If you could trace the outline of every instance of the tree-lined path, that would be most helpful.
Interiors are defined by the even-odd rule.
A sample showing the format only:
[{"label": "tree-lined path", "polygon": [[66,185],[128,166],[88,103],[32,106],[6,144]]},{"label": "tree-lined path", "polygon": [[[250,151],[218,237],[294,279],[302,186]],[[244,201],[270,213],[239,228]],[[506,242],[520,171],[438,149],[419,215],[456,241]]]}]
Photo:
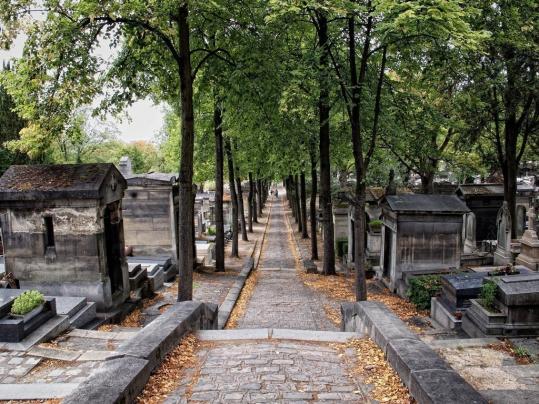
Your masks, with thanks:
[{"label": "tree-lined path", "polygon": [[[350,376],[354,363],[354,354],[342,344],[353,335],[337,332],[335,327],[325,315],[322,305],[315,293],[303,284],[296,271],[295,260],[290,241],[290,229],[287,225],[283,199],[272,201],[270,221],[262,248],[262,256],[258,267],[257,282],[237,329],[218,331],[202,331],[197,334],[202,343],[197,355],[197,367],[189,369],[182,379],[180,387],[167,398],[166,403],[209,402],[287,402],[325,402],[360,403],[368,402],[365,394],[366,388]],[[285,190],[279,190],[281,196]]]},{"label": "tree-lined path", "polygon": [[[278,328],[316,330],[338,330],[325,315],[319,295],[304,285],[297,275],[294,255],[291,249],[289,234],[283,206],[283,198],[273,202],[272,211],[268,230],[263,248],[261,260],[258,269],[259,273],[256,287],[247,306],[244,317],[239,323],[239,328]],[[285,190],[281,189],[278,195],[283,195]]]}]

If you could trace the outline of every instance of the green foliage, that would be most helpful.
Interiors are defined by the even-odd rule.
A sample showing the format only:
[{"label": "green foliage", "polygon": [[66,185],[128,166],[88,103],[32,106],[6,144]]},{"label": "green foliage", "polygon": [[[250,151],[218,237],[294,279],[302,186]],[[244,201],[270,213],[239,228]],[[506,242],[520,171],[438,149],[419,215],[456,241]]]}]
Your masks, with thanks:
[{"label": "green foliage", "polygon": [[371,220],[368,224],[371,229],[381,229],[382,225],[383,225],[383,221],[378,219],[374,219],[376,220]]},{"label": "green foliage", "polygon": [[44,297],[39,291],[35,290],[30,290],[24,292],[15,299],[11,307],[11,313],[18,315],[23,315],[28,313],[40,305],[44,303]]},{"label": "green foliage", "polygon": [[525,347],[519,346],[515,346],[513,349],[513,351],[514,355],[520,358],[531,358],[531,354],[530,353]]},{"label": "green foliage", "polygon": [[410,279],[409,284],[409,288],[407,292],[407,295],[412,303],[420,310],[426,310],[430,309],[431,302],[431,298],[437,295],[441,289],[441,277],[438,275],[423,275],[421,276],[416,276]]},{"label": "green foliage", "polygon": [[210,226],[209,228],[208,226],[207,234],[211,236],[215,236],[216,234],[216,230],[214,226]]},{"label": "green foliage", "polygon": [[480,302],[482,306],[486,309],[490,311],[496,311],[495,302],[496,293],[497,289],[497,285],[495,281],[489,280],[482,284],[480,295]]}]

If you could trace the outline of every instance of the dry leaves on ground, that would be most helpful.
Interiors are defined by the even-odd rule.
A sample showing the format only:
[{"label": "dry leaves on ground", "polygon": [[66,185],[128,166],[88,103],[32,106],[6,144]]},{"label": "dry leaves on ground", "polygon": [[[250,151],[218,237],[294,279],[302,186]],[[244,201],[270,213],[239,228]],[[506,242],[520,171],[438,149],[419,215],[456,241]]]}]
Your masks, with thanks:
[{"label": "dry leaves on ground", "polygon": [[356,355],[356,361],[352,377],[359,375],[367,385],[373,386],[369,394],[370,398],[382,403],[403,404],[413,403],[414,401],[409,394],[408,390],[402,383],[400,378],[385,359],[383,351],[369,338],[351,340],[345,344],[340,346],[341,351],[347,348],[352,348]]},{"label": "dry leaves on ground", "polygon": [[518,352],[518,350],[509,339],[502,339],[499,343],[489,344],[488,343],[487,348],[497,351],[506,353],[513,357],[517,363],[521,365],[533,364],[533,359],[527,352],[523,354]]},{"label": "dry leaves on ground", "polygon": [[339,311],[340,310],[335,309],[335,308],[328,305],[324,305],[323,308],[327,317],[334,325],[339,326],[340,326],[341,322],[341,315]]},{"label": "dry leaves on ground", "polygon": [[236,302],[228,320],[226,324],[226,329],[236,328],[238,325],[238,321],[243,317],[248,303],[253,293],[257,283],[259,274],[258,270],[253,270],[247,279]]},{"label": "dry leaves on ground", "polygon": [[167,355],[159,367],[151,376],[143,391],[137,398],[136,403],[155,404],[163,402],[171,392],[175,390],[181,381],[184,369],[193,368],[197,365],[197,352],[199,343],[195,336],[191,334],[183,338],[178,346]]}]

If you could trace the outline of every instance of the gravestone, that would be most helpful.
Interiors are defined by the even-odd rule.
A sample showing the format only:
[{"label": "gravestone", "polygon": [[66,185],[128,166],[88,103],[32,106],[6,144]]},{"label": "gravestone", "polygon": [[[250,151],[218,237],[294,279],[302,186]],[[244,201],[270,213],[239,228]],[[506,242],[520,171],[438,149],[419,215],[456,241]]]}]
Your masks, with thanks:
[{"label": "gravestone", "polygon": [[535,230],[536,226],[536,215],[534,209],[530,208],[528,211],[528,229],[524,233],[521,240],[521,251],[516,259],[516,263],[535,271],[539,271],[539,239]]},{"label": "gravestone", "polygon": [[494,256],[494,265],[505,265],[511,263],[512,259],[511,250],[511,215],[509,211],[507,201],[505,201],[498,212],[497,221],[497,247]]},{"label": "gravestone", "polygon": [[524,206],[520,205],[516,207],[516,234],[517,238],[520,238],[523,234],[525,229],[526,217],[526,210]]},{"label": "gravestone", "polygon": [[465,230],[464,249],[464,253],[467,254],[473,253],[477,249],[476,238],[476,218],[475,213],[471,212],[465,215]]},{"label": "gravestone", "polygon": [[470,305],[470,300],[479,296],[483,282],[483,280],[487,275],[487,273],[478,273],[472,272],[450,275],[443,275],[441,278],[441,284],[442,288],[440,298],[440,302],[451,312],[466,310]]}]

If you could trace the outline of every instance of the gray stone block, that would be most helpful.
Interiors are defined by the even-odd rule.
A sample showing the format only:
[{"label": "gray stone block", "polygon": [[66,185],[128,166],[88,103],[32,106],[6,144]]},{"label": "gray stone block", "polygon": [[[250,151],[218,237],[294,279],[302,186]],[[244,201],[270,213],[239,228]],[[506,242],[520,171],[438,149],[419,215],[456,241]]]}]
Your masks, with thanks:
[{"label": "gray stone block", "polygon": [[452,370],[449,366],[439,355],[423,342],[416,339],[399,339],[390,341],[387,347],[387,359],[391,365],[396,371],[406,386],[410,386],[411,378],[411,374],[416,371],[433,370]]},{"label": "gray stone block", "polygon": [[484,398],[475,390],[460,376],[455,372],[451,370],[435,370],[431,369],[429,370],[413,372],[411,375],[411,382],[409,388],[411,395],[416,399],[419,404],[486,404],[489,402]]},{"label": "gray stone block", "polygon": [[173,348],[177,346],[182,338],[188,331],[202,329],[210,329],[215,327],[217,315],[217,305],[207,305],[203,303],[190,301],[175,304],[164,313],[138,332],[136,336],[120,345],[117,351],[119,353],[148,360],[151,371],[156,367]]},{"label": "gray stone block", "polygon": [[98,403],[102,404],[115,403],[132,403],[143,389],[149,379],[151,372],[149,361],[140,358],[128,357],[124,357],[107,361],[63,400],[64,404]]},{"label": "gray stone block", "polygon": [[92,302],[88,302],[84,308],[80,310],[80,311],[70,318],[70,326],[73,328],[80,328],[82,327],[94,319],[95,320],[97,307],[96,303]]},{"label": "gray stone block", "polygon": [[0,384],[0,400],[43,400],[64,397],[76,389],[77,385],[76,383],[27,383],[23,384]]}]

